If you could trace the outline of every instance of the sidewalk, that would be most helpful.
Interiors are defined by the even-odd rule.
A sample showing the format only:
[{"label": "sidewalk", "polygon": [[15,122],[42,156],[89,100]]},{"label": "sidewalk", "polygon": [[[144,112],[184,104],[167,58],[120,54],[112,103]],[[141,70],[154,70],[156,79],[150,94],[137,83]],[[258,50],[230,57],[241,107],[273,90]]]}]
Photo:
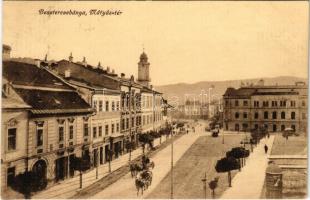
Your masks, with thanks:
[{"label": "sidewalk", "polygon": [[[167,175],[171,168],[170,164],[171,162],[171,144],[156,154],[151,160],[155,162],[155,167],[153,170],[153,176],[152,185],[144,192],[142,197],[140,192],[139,197],[137,197],[137,191],[135,185],[135,179],[131,177],[130,173],[128,173],[123,177],[102,191],[89,198],[96,199],[107,199],[124,198],[128,199],[128,198],[132,199],[137,198],[146,198],[149,193],[158,185],[163,178]],[[174,142],[174,165],[182,156],[187,150],[202,134],[195,133],[191,132],[191,133],[183,135],[183,136]]]},{"label": "sidewalk", "polygon": [[[221,199],[259,199],[261,194],[262,189],[264,184],[265,176],[265,171],[267,167],[268,163],[268,156],[271,151],[274,139],[274,136],[270,136],[270,139],[265,138],[261,140],[259,145],[254,149],[253,154],[252,152],[247,160],[244,169],[243,167],[241,172],[238,172],[232,181],[232,187],[226,190],[221,197]],[[264,148],[265,143],[268,147],[268,155],[265,155]]]},{"label": "sidewalk", "polygon": [[[41,199],[64,198],[68,198],[76,194],[80,189],[80,178],[78,174],[77,176],[67,179],[56,184],[47,189],[36,194],[31,197],[34,199]],[[90,185],[104,177],[109,174],[108,169],[108,163],[106,163],[98,167],[98,179],[96,179],[96,168],[93,169],[83,174],[83,188],[84,188]],[[128,163],[129,155],[130,154],[126,153],[118,158],[118,159],[113,160],[111,163],[111,170],[112,172],[127,164]],[[142,154],[142,150],[143,149],[139,148],[132,152],[131,157],[132,160],[136,158],[140,155]],[[160,144],[160,140],[159,138],[154,140],[154,146],[158,146]],[[163,136],[162,139],[161,143],[162,143],[166,141],[166,137]]]}]

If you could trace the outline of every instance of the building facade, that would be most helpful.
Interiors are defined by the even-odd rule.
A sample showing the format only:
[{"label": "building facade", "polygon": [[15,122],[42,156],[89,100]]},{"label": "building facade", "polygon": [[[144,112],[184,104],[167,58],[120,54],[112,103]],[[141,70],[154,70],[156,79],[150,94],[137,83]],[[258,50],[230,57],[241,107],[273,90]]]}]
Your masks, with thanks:
[{"label": "building facade", "polygon": [[308,96],[307,92],[308,88],[305,83],[300,82],[293,85],[286,85],[266,86],[262,85],[242,87],[238,89],[228,88],[223,96],[224,108],[223,115],[224,129],[234,131],[247,131],[261,127],[265,127],[271,132],[277,132],[285,130],[287,128],[291,128],[298,132],[307,132],[307,109],[308,107],[307,102]]}]

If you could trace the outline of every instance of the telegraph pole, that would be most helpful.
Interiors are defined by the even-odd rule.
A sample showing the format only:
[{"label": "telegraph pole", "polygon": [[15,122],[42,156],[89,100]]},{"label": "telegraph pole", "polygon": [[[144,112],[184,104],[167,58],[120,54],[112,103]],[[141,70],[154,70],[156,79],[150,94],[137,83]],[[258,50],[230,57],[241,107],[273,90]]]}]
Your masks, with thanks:
[{"label": "telegraph pole", "polygon": [[172,131],[171,142],[171,194],[170,198],[173,199],[173,132],[175,131]]}]

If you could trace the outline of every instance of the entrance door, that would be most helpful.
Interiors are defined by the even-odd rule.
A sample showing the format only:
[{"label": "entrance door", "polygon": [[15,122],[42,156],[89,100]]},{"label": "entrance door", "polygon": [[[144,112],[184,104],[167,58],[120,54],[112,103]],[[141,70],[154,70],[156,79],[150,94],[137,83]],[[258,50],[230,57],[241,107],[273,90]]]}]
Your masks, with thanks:
[{"label": "entrance door", "polygon": [[60,158],[55,161],[56,163],[56,181],[63,180],[66,178],[67,172],[67,161],[68,161],[67,157],[63,157],[61,158]]},{"label": "entrance door", "polygon": [[119,154],[119,143],[117,142],[113,144],[115,145],[114,146],[115,158],[118,158]]},{"label": "entrance door", "polygon": [[94,149],[93,154],[94,162],[94,166],[95,168],[98,164],[98,149]]},{"label": "entrance door", "polygon": [[74,175],[74,163],[73,165],[75,154],[71,154],[73,155],[70,155],[69,160],[69,173],[70,177],[73,177]]},{"label": "entrance door", "polygon": [[235,124],[235,131],[239,131],[239,124]]},{"label": "entrance door", "polygon": [[106,145],[105,148],[105,162],[108,162],[109,154],[109,145]]},{"label": "entrance door", "polygon": [[100,147],[100,165],[103,164],[103,147]]}]

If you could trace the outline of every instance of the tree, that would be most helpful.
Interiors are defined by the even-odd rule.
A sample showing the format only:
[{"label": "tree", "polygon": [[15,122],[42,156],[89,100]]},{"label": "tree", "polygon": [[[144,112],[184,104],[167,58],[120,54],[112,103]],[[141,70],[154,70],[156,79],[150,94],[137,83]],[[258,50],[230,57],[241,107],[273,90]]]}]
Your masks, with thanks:
[{"label": "tree", "polygon": [[74,170],[78,170],[80,173],[80,188],[82,188],[83,177],[82,176],[82,172],[87,170],[91,168],[91,164],[89,158],[88,160],[88,156],[83,156],[85,157],[74,157],[73,161],[72,162]]},{"label": "tree", "polygon": [[153,148],[153,143],[154,137],[152,135],[148,134],[141,134],[139,137],[139,142],[143,143],[142,144],[143,153],[144,155],[145,145],[148,144],[151,148],[152,150]]},{"label": "tree", "polygon": [[212,198],[215,198],[215,189],[217,188],[218,184],[219,177],[215,177],[214,180],[210,181],[209,183],[209,187],[212,191]]},{"label": "tree", "polygon": [[240,165],[238,161],[233,157],[226,157],[217,161],[215,168],[218,173],[221,173],[228,172],[228,179],[229,187],[231,187],[231,170],[235,170],[240,168]]},{"label": "tree", "polygon": [[13,189],[23,194],[25,198],[26,199],[30,199],[31,195],[32,192],[36,192],[45,189],[47,185],[47,179],[45,178],[39,178],[34,172],[30,171],[25,171],[24,173],[18,174],[15,178],[14,184],[12,186]]},{"label": "tree", "polygon": [[249,156],[249,151],[247,150],[243,147],[234,147],[236,148],[232,148],[232,150],[227,152],[226,155],[226,157],[233,157],[237,159],[239,163],[240,166],[239,171],[241,171],[241,167],[243,166],[242,158],[243,159]]}]

